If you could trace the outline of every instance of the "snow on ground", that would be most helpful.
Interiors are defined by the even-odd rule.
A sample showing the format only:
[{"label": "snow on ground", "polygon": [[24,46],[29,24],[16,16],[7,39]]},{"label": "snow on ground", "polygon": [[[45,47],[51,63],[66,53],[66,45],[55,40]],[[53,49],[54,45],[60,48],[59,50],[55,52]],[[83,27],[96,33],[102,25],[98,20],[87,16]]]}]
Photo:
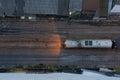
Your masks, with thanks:
[{"label": "snow on ground", "polygon": [[42,74],[38,74],[24,73],[0,73],[0,80],[120,80],[120,78],[118,77],[110,77],[103,75],[95,73],[88,71],[83,71],[85,72],[81,75],[82,74],[76,74],[62,73],[56,73]]}]

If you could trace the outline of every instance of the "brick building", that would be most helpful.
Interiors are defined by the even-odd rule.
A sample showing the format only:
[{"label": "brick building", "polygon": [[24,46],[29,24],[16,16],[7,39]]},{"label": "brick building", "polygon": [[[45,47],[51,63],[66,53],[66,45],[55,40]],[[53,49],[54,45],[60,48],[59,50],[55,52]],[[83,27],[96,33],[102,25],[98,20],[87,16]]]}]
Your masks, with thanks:
[{"label": "brick building", "polygon": [[[96,15],[100,17],[107,17],[109,15],[111,8],[112,10],[113,4],[115,0],[83,0],[82,3],[82,12],[86,14],[91,14]],[[120,2],[120,0],[117,1]]]},{"label": "brick building", "polygon": [[83,13],[93,13],[91,14],[95,13],[98,8],[98,0],[83,0],[82,3],[82,9]]}]

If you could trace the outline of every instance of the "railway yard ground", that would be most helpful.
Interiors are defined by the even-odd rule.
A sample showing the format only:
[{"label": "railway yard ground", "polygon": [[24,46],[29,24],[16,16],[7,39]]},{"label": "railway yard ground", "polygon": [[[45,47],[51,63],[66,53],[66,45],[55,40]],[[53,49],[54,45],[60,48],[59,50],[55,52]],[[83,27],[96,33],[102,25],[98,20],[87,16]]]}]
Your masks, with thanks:
[{"label": "railway yard ground", "polygon": [[26,65],[45,64],[50,64],[69,65],[75,65],[83,67],[102,67],[100,66],[115,67],[120,66],[120,50],[119,48],[117,49],[65,49],[63,46],[65,40],[68,39],[74,40],[87,39],[109,39],[114,40],[116,41],[118,45],[117,46],[119,47],[120,41],[120,26],[104,26],[100,25],[100,26],[86,24],[74,23],[70,23],[70,24],[65,21],[53,21],[44,20],[40,21],[1,21],[0,24],[0,64],[1,66],[5,65],[9,66],[16,65]]}]

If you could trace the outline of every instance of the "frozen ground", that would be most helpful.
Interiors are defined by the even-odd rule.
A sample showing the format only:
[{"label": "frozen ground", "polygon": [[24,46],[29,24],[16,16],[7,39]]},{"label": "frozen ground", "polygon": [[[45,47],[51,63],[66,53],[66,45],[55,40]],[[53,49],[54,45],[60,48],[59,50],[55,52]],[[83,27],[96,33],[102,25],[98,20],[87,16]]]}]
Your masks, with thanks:
[{"label": "frozen ground", "polygon": [[88,71],[84,71],[82,75],[78,74],[74,74],[64,73],[57,73],[43,74],[32,74],[26,73],[28,74],[24,73],[0,73],[0,80],[120,80],[120,78],[118,77],[110,77],[103,75],[95,73]]}]

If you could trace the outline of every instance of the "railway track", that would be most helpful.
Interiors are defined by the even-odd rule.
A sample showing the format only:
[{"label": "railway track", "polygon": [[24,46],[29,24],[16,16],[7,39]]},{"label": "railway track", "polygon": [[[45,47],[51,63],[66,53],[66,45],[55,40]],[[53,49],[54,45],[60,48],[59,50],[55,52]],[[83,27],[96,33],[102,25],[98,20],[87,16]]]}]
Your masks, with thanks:
[{"label": "railway track", "polygon": [[12,49],[21,48],[19,49],[24,48],[22,49],[26,48],[33,49],[48,48],[61,48],[61,44],[60,41],[45,41],[33,42],[29,42],[31,41],[25,42],[26,41],[22,42],[9,42],[11,41],[7,42],[3,41],[5,42],[0,42],[0,49],[7,49],[14,48]]},{"label": "railway track", "polygon": [[14,23],[9,23],[5,25],[3,23],[0,29],[4,31],[0,32],[0,65],[4,64],[5,65],[24,64],[24,65],[33,64],[42,64],[40,63],[48,64],[46,63],[51,64],[53,63],[58,64],[69,65],[88,66],[118,66],[120,65],[119,61],[120,61],[119,57],[120,55],[120,50],[118,49],[64,49],[63,46],[62,46],[65,39],[73,39],[77,40],[84,39],[101,39],[99,38],[106,39],[114,39],[118,37],[119,37],[120,33],[119,31],[120,29],[119,27],[111,27],[93,26],[77,24],[73,24],[73,23],[69,25],[67,23],[63,22],[15,22],[17,23],[12,22]]}]

